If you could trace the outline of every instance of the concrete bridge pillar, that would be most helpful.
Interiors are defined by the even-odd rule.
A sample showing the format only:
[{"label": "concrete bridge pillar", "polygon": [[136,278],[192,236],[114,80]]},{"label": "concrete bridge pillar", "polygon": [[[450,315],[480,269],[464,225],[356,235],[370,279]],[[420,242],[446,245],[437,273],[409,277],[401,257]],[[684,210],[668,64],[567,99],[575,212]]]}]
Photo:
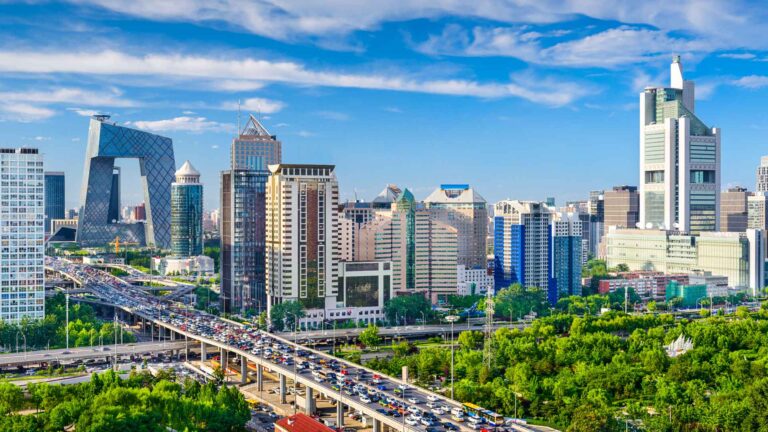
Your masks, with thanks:
[{"label": "concrete bridge pillar", "polygon": [[200,356],[201,362],[205,362],[207,359],[207,353],[206,351],[207,347],[205,342],[201,342],[200,345]]},{"label": "concrete bridge pillar", "polygon": [[176,332],[172,330],[170,332],[170,339],[171,341],[175,341],[176,339]]},{"label": "concrete bridge pillar", "polygon": [[312,387],[306,387],[305,396],[305,411],[307,415],[312,415],[315,411],[315,405],[314,392]]},{"label": "concrete bridge pillar", "polygon": [[243,356],[240,356],[240,362],[241,384],[246,385],[247,383],[248,370],[247,367],[248,363],[247,359]]},{"label": "concrete bridge pillar", "polygon": [[259,391],[263,391],[263,367],[260,363],[257,366],[257,379],[256,377],[257,383],[257,390]]},{"label": "concrete bridge pillar", "polygon": [[285,375],[281,374],[279,376],[279,386],[280,402],[283,404],[287,403],[286,400],[286,379]]},{"label": "concrete bridge pillar", "polygon": [[382,432],[382,430],[381,425],[382,427],[381,421],[374,418],[373,421],[373,432]]},{"label": "concrete bridge pillar", "polygon": [[337,425],[336,425],[338,428],[343,427],[344,419],[344,407],[341,401],[337,401]]}]

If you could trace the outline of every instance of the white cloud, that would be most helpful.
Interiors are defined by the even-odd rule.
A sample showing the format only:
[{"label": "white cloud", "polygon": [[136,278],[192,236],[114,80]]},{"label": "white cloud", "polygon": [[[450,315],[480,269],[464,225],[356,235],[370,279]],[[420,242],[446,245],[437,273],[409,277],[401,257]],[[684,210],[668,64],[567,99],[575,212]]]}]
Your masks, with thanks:
[{"label": "white cloud", "polygon": [[210,147],[213,149],[218,149],[219,147],[220,146],[215,144]]},{"label": "white cloud", "polygon": [[236,129],[234,125],[226,123],[221,123],[209,120],[204,117],[193,117],[184,116],[168,119],[149,121],[140,121],[126,122],[127,125],[131,125],[137,128],[154,132],[174,132],[181,131],[194,133],[211,132],[232,132]]},{"label": "white cloud", "polygon": [[570,21],[580,15],[611,22],[647,24],[664,32],[677,31],[703,37],[737,47],[767,47],[766,38],[762,37],[766,15],[755,11],[760,7],[746,0],[717,1],[709,0],[656,0],[630,1],[557,0],[519,1],[475,0],[469,8],[466,2],[451,0],[397,0],[369,2],[363,7],[347,0],[320,1],[312,0],[264,0],[244,3],[239,0],[182,0],[175,2],[158,2],[154,0],[69,0],[75,3],[95,5],[121,13],[161,21],[181,21],[205,24],[222,22],[253,33],[281,40],[305,38],[321,42],[335,36],[343,36],[359,30],[366,31],[376,29],[384,23],[424,18],[461,17],[486,19],[509,24],[525,22],[539,24],[547,24]]},{"label": "white cloud", "polygon": [[264,83],[262,82],[250,80],[221,80],[219,81],[214,81],[212,84],[214,89],[225,91],[239,92],[242,91],[251,91],[258,90],[264,87]]},{"label": "white cloud", "polygon": [[72,111],[81,116],[85,116],[88,117],[98,114],[100,114],[100,112],[93,110],[78,108],[67,108],[68,111]]},{"label": "white cloud", "polygon": [[226,110],[235,111],[239,109],[243,111],[251,111],[264,114],[270,114],[278,112],[283,109],[285,105],[283,102],[262,98],[249,98],[236,102],[238,101],[222,103],[220,108]]},{"label": "white cloud", "polygon": [[182,111],[182,114],[187,115],[192,115],[197,114],[193,111],[187,110]]},{"label": "white cloud", "polygon": [[0,101],[0,119],[26,122],[46,119],[55,115],[55,111],[47,108],[32,105],[20,102],[10,102]]},{"label": "white cloud", "polygon": [[290,125],[287,123],[277,123],[274,127],[279,128],[286,127]]},{"label": "white cloud", "polygon": [[[514,78],[508,82],[481,83],[477,81],[458,79],[442,79],[426,80],[398,74],[354,73],[309,70],[300,64],[287,61],[273,61],[249,58],[243,59],[229,59],[177,54],[151,54],[139,56],[107,50],[99,52],[62,52],[0,51],[0,72],[51,74],[59,73],[116,76],[116,75],[180,77],[194,79],[249,78],[266,81],[301,85],[386,90],[488,98],[519,97],[538,103],[556,106],[564,105],[586,94],[588,90],[582,86],[560,80],[548,80],[548,86],[541,85],[544,79],[532,80],[524,83]],[[246,99],[242,109],[257,110],[267,113],[282,109],[283,103],[259,98]],[[234,110],[238,104],[230,102],[220,108]]]},{"label": "white cloud", "polygon": [[392,106],[393,107],[385,107],[384,110],[391,113],[401,113],[403,112],[400,108]]},{"label": "white cloud", "polygon": [[723,53],[718,56],[718,57],[723,58],[735,59],[740,60],[754,60],[756,57],[756,55],[751,53]]},{"label": "white cloud", "polygon": [[624,65],[655,61],[660,57],[667,58],[673,53],[683,54],[708,51],[713,48],[713,44],[701,40],[676,38],[669,36],[662,31],[623,26],[606,30],[578,39],[563,41],[547,46],[541,43],[541,34],[531,31],[526,27],[476,27],[470,32],[458,25],[454,24],[445,27],[441,34],[431,36],[424,42],[418,45],[416,49],[429,54],[464,56],[501,56],[514,57],[529,63],[552,66],[613,68]]},{"label": "white cloud", "polygon": [[768,76],[758,75],[749,75],[736,80],[732,81],[732,84],[741,87],[752,89],[757,89],[762,88],[768,86]]},{"label": "white cloud", "polygon": [[45,136],[35,136],[33,139],[36,141],[47,141],[51,140],[51,137]]},{"label": "white cloud", "polygon": [[345,113],[333,111],[319,111],[314,113],[317,116],[329,120],[342,121],[346,121],[350,119],[349,115]]},{"label": "white cloud", "polygon": [[315,133],[304,130],[302,130],[297,132],[296,131],[296,135],[307,138],[307,137],[311,137],[315,135]]}]

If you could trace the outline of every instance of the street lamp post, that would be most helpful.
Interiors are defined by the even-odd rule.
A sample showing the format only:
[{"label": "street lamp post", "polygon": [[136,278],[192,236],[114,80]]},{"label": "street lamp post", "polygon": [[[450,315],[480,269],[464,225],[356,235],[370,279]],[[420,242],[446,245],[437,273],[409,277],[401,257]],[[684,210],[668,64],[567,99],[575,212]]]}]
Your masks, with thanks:
[{"label": "street lamp post", "polygon": [[69,328],[68,324],[69,310],[69,293],[65,293],[65,325],[66,343],[66,347],[65,352],[69,352]]},{"label": "street lamp post", "polygon": [[446,317],[446,320],[450,322],[451,326],[451,398],[454,399],[454,350],[455,346],[454,341],[454,322],[461,317],[454,315],[450,315]]}]

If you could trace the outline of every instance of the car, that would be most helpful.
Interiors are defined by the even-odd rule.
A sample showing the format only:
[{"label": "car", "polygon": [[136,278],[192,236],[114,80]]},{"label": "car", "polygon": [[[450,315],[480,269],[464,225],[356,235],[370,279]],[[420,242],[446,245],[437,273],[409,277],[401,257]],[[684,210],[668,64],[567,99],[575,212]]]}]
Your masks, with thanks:
[{"label": "car", "polygon": [[389,413],[390,416],[393,417],[397,418],[401,417],[401,414],[396,410],[390,410]]},{"label": "car", "polygon": [[422,412],[420,410],[420,409],[414,406],[409,406],[407,410],[412,413],[415,414]]},{"label": "car", "polygon": [[400,384],[399,383],[398,388],[402,390],[406,390],[408,387],[408,386],[404,384]]},{"label": "car", "polygon": [[367,404],[372,402],[370,398],[368,396],[364,395],[363,395],[359,397],[360,401]]},{"label": "car", "polygon": [[387,389],[385,385],[381,384],[382,385],[377,385],[376,388],[381,391],[386,391]]},{"label": "car", "polygon": [[387,415],[388,414],[388,410],[382,408],[378,408],[380,409],[377,409],[377,413],[378,412],[381,414]]},{"label": "car", "polygon": [[443,413],[444,412],[440,409],[438,408],[434,408],[430,411],[434,414],[437,415],[442,415]]},{"label": "car", "polygon": [[459,427],[449,422],[448,422],[441,423],[445,429],[449,431],[458,431],[459,429]]},{"label": "car", "polygon": [[433,424],[432,420],[431,420],[427,418],[422,418],[420,422],[422,425],[427,426],[432,426]]},{"label": "car", "polygon": [[451,408],[446,405],[443,405],[438,408],[443,412],[441,413],[446,414],[450,412],[451,410]]},{"label": "car", "polygon": [[437,406],[437,404],[436,403],[432,401],[428,401],[426,404],[427,407],[432,408],[436,408]]},{"label": "car", "polygon": [[411,416],[413,418],[417,421],[419,421],[423,418],[421,413],[417,412],[418,413],[412,413]]},{"label": "car", "polygon": [[429,394],[427,398],[428,400],[434,402],[438,400],[437,396],[432,394]]},{"label": "car", "polygon": [[410,416],[405,419],[406,424],[413,426],[414,426],[418,425],[419,421]]},{"label": "car", "polygon": [[420,402],[421,401],[414,397],[410,397],[409,399],[408,397],[408,402],[412,404],[419,404]]}]

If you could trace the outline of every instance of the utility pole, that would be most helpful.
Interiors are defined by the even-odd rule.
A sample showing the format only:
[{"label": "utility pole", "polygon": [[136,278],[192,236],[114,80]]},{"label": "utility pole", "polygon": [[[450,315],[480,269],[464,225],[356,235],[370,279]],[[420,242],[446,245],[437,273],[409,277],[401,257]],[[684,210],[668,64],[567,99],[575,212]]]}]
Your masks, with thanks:
[{"label": "utility pole", "polygon": [[491,291],[489,290],[486,296],[485,321],[485,333],[484,356],[484,362],[487,368],[490,370],[492,354],[493,321],[494,313],[494,299]]},{"label": "utility pole", "polygon": [[454,399],[454,349],[455,345],[454,336],[454,322],[461,317],[454,315],[450,315],[445,318],[451,323],[451,398]]},{"label": "utility pole", "polygon": [[66,343],[66,347],[65,352],[69,352],[69,329],[68,325],[69,307],[69,293],[65,293],[65,323]]}]

